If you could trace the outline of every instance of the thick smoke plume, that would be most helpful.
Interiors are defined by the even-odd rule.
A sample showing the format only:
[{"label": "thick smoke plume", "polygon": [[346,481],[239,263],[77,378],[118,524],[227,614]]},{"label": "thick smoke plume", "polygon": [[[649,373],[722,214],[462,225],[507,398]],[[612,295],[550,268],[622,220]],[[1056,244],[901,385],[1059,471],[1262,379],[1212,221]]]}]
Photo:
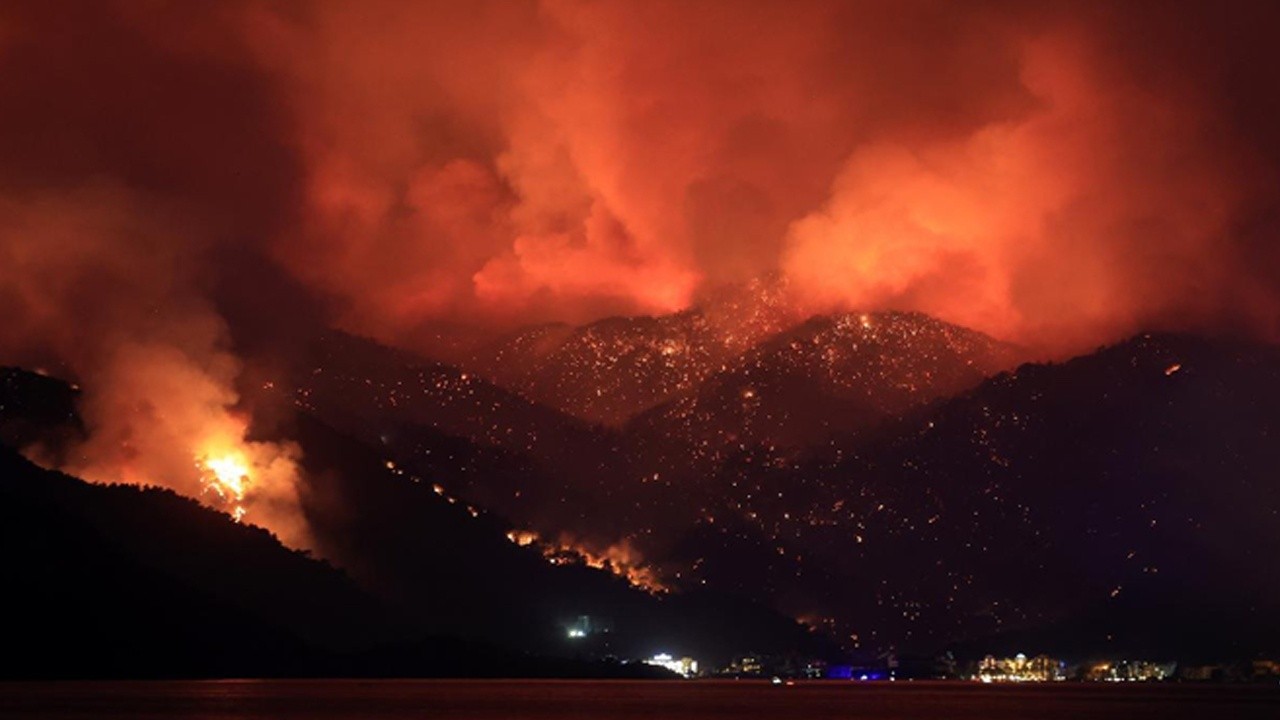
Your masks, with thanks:
[{"label": "thick smoke plume", "polygon": [[213,4],[140,0],[120,3],[15,2],[0,6],[0,299],[5,361],[57,363],[83,382],[92,437],[75,463],[93,477],[153,481],[200,493],[199,460],[212,436],[248,455],[270,488],[260,505],[291,507],[294,450],[249,444],[240,392],[246,351],[258,352],[290,322],[273,307],[308,307],[345,328],[427,352],[441,324],[493,330],[525,322],[679,310],[723,286],[763,276],[782,278],[802,312],[844,308],[922,310],[1049,354],[1074,351],[1145,328],[1225,328],[1274,338],[1280,298],[1280,254],[1274,241],[1280,181],[1274,4],[846,2],[230,2]]},{"label": "thick smoke plume", "polygon": [[[66,471],[94,481],[163,485],[264,525],[295,547],[308,543],[298,504],[296,450],[292,446],[247,441],[249,420],[236,410],[240,400],[234,386],[241,365],[228,349],[228,330],[202,293],[194,252],[201,247],[199,230],[189,228],[115,187],[84,188],[50,197],[36,194],[0,203],[0,280],[5,290],[0,305],[11,324],[2,349],[35,363],[48,361],[79,379],[85,389],[81,411],[89,438],[58,461]],[[221,481],[238,482],[247,474],[250,484],[233,494],[210,474],[209,463],[232,461],[234,470]],[[32,448],[37,460],[46,451]]]},{"label": "thick smoke plume", "polygon": [[297,497],[297,450],[292,445],[253,442],[237,383],[242,367],[219,303],[244,294],[226,279],[252,270],[253,254],[235,246],[265,241],[283,194],[273,189],[281,168],[256,169],[249,160],[271,161],[278,138],[254,146],[255,137],[273,127],[254,76],[226,60],[228,36],[206,17],[207,37],[192,31],[181,37],[152,12],[165,6],[107,7],[34,3],[0,9],[0,204],[0,315],[6,322],[0,345],[3,362],[48,367],[81,383],[87,441],[55,458],[47,448],[28,448],[28,453],[90,480],[166,486],[270,529],[292,546],[309,544]]},{"label": "thick smoke plume", "polygon": [[1074,350],[1144,328],[1232,324],[1271,334],[1275,318],[1275,255],[1270,238],[1275,206],[1275,100],[1262,69],[1273,55],[1264,32],[1276,12],[1263,7],[1089,4],[819,3],[546,2],[449,5],[374,3],[317,5],[295,16],[263,10],[246,21],[262,64],[287,91],[306,179],[304,222],[274,244],[278,257],[311,285],[341,300],[341,322],[392,341],[419,345],[423,326],[444,317],[474,322],[582,319],[614,312],[666,312],[688,306],[705,290],[769,273],[789,279],[801,306],[816,312],[836,307],[918,309],[1051,353]]}]

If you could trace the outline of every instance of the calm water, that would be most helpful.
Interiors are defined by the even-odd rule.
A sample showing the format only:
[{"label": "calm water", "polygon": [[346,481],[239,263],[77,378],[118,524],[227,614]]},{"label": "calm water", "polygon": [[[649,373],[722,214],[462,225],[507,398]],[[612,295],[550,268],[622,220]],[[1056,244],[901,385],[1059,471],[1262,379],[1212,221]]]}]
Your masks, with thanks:
[{"label": "calm water", "polygon": [[811,682],[788,687],[758,682],[402,681],[304,681],[115,682],[111,683],[0,683],[0,717],[54,720],[128,718],[190,718],[202,720],[387,719],[509,720],[552,719],[607,720],[641,718],[677,720],[776,718],[967,719],[984,720],[1047,718],[1055,719],[1204,718],[1280,718],[1280,687],[1059,685],[994,687],[963,683],[862,684]]}]

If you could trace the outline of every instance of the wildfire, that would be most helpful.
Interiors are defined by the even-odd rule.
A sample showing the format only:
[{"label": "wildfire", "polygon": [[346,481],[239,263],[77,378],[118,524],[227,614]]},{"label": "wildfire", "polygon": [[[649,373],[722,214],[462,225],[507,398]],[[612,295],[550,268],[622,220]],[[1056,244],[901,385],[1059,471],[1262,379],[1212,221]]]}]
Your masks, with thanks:
[{"label": "wildfire", "polygon": [[626,542],[611,545],[597,552],[564,536],[557,542],[542,541],[538,534],[531,531],[514,530],[507,533],[507,538],[513,543],[522,547],[536,544],[546,560],[552,565],[580,564],[609,572],[625,580],[633,587],[655,595],[669,592],[670,588],[663,582],[656,571],[643,563],[639,553]]},{"label": "wildfire", "polygon": [[306,548],[310,542],[305,522],[299,507],[296,488],[298,469],[295,459],[299,450],[290,443],[267,443],[244,440],[242,428],[236,427],[233,432],[211,434],[195,448],[195,467],[197,472],[198,492],[187,491],[209,506],[227,512],[236,522],[249,522],[267,529],[289,547]]},{"label": "wildfire", "polygon": [[612,545],[597,553],[580,546],[570,546],[562,551],[576,553],[587,566],[605,570],[625,579],[632,586],[653,594],[666,593],[670,589],[661,580],[654,569],[643,564],[640,557],[629,545],[625,543]]},{"label": "wildfire", "polygon": [[514,530],[507,533],[507,538],[512,542],[519,546],[528,546],[539,540],[537,534],[529,531],[520,531]]},{"label": "wildfire", "polygon": [[230,513],[236,521],[240,521],[246,512],[243,502],[252,483],[248,462],[242,452],[232,451],[216,455],[210,454],[198,458],[197,465],[201,472],[201,480],[205,492],[215,494],[222,504],[231,507]]}]

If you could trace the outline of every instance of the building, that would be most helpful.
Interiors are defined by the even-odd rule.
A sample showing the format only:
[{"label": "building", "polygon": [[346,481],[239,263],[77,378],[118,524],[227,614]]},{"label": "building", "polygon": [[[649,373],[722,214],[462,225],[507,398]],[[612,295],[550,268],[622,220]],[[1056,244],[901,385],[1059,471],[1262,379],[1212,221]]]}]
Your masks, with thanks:
[{"label": "building", "polygon": [[760,657],[751,655],[753,656],[744,656],[736,659],[726,668],[726,672],[731,675],[755,677],[761,676],[764,672],[764,663]]},{"label": "building", "polygon": [[1020,653],[1011,658],[996,658],[988,654],[980,663],[974,679],[984,682],[1048,682],[1065,680],[1065,662],[1042,655],[1029,659],[1024,654]]},{"label": "building", "polygon": [[662,653],[656,655],[649,659],[644,661],[647,664],[664,668],[683,677],[688,678],[698,675],[698,665],[697,661],[689,657],[684,657],[677,659],[671,655],[666,653]]}]

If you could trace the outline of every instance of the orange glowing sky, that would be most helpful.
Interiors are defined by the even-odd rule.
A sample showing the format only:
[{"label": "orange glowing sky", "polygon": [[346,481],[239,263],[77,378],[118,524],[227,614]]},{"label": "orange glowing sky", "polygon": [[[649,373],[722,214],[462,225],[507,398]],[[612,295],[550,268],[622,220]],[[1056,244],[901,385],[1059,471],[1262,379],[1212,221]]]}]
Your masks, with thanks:
[{"label": "orange glowing sky", "polygon": [[[275,264],[331,319],[355,331],[422,348],[422,328],[442,320],[483,325],[679,310],[716,286],[764,275],[786,278],[805,311],[838,307],[916,309],[1036,347],[1076,349],[1146,327],[1229,323],[1271,333],[1275,325],[1275,89],[1263,69],[1273,54],[1264,31],[1275,12],[1264,4],[1121,6],[1112,3],[774,2],[233,2],[203,7],[174,2],[9,5],[0,16],[3,198],[5,202],[61,204],[70,215],[117,212],[125,224],[165,217],[181,281],[215,281],[199,297],[236,285],[236,262]],[[30,247],[60,242],[30,239],[23,253],[7,247],[5,307],[56,312],[63,299],[32,297],[40,269],[74,270],[76,258],[39,256]],[[5,221],[6,238],[49,231]]]},{"label": "orange glowing sky", "polygon": [[1237,239],[1274,201],[1274,168],[1243,129],[1232,82],[1249,79],[1250,8],[1142,11],[1074,3],[1032,11],[1003,3],[726,3],[546,2],[433,6],[408,3],[318,4],[299,17],[256,8],[241,23],[252,58],[284,92],[303,178],[302,222],[272,240],[273,255],[310,286],[339,299],[339,320],[351,328],[413,345],[415,328],[436,318],[582,320],[614,312],[666,312],[686,307],[708,288],[769,273],[790,279],[805,306],[918,309],[1010,339],[1059,349],[1103,341],[1151,324],[1213,322],[1220,314],[1270,329],[1275,316],[1270,278],[1256,277]]}]

